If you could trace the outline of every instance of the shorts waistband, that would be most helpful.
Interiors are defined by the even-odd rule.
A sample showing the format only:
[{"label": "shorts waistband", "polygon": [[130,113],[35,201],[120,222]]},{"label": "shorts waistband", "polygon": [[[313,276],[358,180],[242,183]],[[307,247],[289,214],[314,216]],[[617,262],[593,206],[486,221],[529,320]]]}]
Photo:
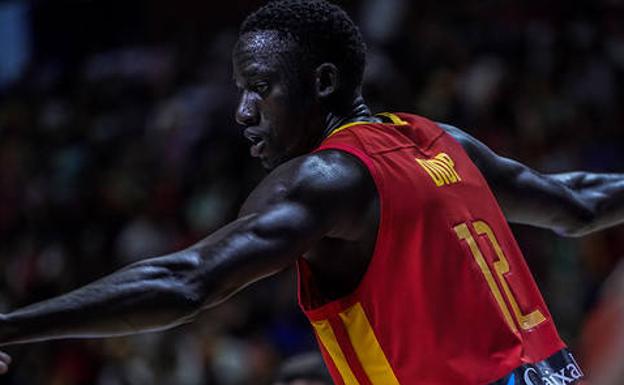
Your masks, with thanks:
[{"label": "shorts waistband", "polygon": [[573,355],[566,347],[546,359],[537,363],[525,364],[517,368],[501,379],[488,385],[550,385],[555,384],[559,385],[578,384],[582,384],[585,376]]}]

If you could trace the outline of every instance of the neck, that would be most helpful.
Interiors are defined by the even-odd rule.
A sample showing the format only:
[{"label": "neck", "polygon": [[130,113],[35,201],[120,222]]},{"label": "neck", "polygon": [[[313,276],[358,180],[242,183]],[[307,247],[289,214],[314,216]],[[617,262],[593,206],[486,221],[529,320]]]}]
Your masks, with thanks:
[{"label": "neck", "polygon": [[361,95],[357,95],[346,110],[346,112],[342,113],[329,112],[326,117],[325,122],[325,129],[323,133],[324,138],[336,129],[346,124],[357,121],[380,122],[380,120],[372,114],[364,99]]}]

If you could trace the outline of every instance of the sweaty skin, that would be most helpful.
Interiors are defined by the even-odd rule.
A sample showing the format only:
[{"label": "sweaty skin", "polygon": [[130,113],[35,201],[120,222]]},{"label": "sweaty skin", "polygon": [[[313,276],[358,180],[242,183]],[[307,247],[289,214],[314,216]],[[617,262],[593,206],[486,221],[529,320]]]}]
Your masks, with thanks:
[{"label": "sweaty skin", "polygon": [[440,125],[444,129],[459,142],[484,176],[495,195],[508,221],[513,223],[526,224],[552,230],[560,235],[578,237],[619,224],[624,222],[624,174],[604,174],[581,172],[574,172],[554,174],[543,174],[514,160],[499,156],[481,142],[455,127],[444,124]]},{"label": "sweaty skin", "polygon": [[[328,301],[346,295],[356,287],[365,272],[373,251],[379,219],[379,203],[375,186],[366,168],[350,155],[334,150],[310,153],[333,129],[352,121],[375,121],[358,90],[340,89],[340,70],[331,63],[321,63],[310,69],[298,59],[296,42],[275,32],[265,31],[243,35],[235,47],[233,58],[235,82],[242,91],[236,116],[251,144],[250,152],[271,172],[254,190],[244,204],[237,219],[191,247],[165,256],[142,260],[72,292],[0,316],[0,345],[66,338],[115,336],[166,329],[191,321],[204,309],[217,305],[245,286],[289,267],[302,255],[308,260],[320,292]],[[524,223],[550,229],[564,235],[577,236],[624,222],[624,175],[584,173],[542,175],[515,161],[498,156],[484,145],[457,128],[443,125],[444,129],[460,142],[487,179],[510,222]],[[0,357],[0,372],[5,371],[10,358],[2,353]]]}]

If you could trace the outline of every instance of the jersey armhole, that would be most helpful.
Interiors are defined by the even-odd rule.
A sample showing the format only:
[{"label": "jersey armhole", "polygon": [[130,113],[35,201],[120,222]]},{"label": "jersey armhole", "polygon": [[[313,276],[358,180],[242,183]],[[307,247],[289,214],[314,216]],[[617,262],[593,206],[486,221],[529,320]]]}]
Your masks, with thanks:
[{"label": "jersey armhole", "polygon": [[319,306],[310,306],[315,302],[314,293],[308,280],[312,278],[306,261],[301,258],[297,261],[297,275],[298,297],[299,305],[307,316],[311,319],[325,319],[330,315],[341,311],[352,305],[356,301],[360,298],[360,294],[367,285],[371,270],[373,270],[375,265],[379,263],[378,258],[385,253],[386,244],[385,240],[387,235],[385,230],[387,221],[384,201],[383,196],[383,180],[380,173],[370,156],[360,149],[349,144],[337,143],[322,145],[312,152],[317,152],[325,150],[335,150],[345,152],[355,157],[365,166],[372,178],[379,197],[379,226],[377,230],[375,245],[372,256],[366,271],[354,290],[345,296],[325,303]]}]

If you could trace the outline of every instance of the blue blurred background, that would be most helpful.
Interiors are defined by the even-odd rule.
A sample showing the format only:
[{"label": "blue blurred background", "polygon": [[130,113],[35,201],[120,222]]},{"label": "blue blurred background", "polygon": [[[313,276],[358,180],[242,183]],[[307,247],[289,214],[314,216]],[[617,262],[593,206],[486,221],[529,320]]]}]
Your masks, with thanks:
[{"label": "blue blurred background", "polygon": [[[231,80],[230,54],[240,21],[262,1],[236,0],[225,2],[190,1],[14,0],[0,3],[0,312],[60,294],[136,260],[173,251],[193,243],[235,217],[239,205],[264,174],[252,160],[233,117],[237,94]],[[460,2],[389,0],[339,1],[360,25],[370,47],[364,93],[375,113],[387,110],[415,112],[465,129],[501,154],[513,157],[547,173],[574,169],[624,172],[624,2],[618,0],[522,1],[469,0]],[[296,307],[295,276],[290,270],[253,286],[223,305],[208,312],[196,323],[169,332],[117,339],[42,343],[8,349],[15,359],[13,371],[0,379],[0,385],[268,384],[281,360],[316,347],[307,323]],[[517,226],[513,227],[564,338],[577,350],[583,350],[585,321],[597,302],[601,285],[624,254],[624,227],[617,228],[580,239],[562,239],[547,231]]]}]

